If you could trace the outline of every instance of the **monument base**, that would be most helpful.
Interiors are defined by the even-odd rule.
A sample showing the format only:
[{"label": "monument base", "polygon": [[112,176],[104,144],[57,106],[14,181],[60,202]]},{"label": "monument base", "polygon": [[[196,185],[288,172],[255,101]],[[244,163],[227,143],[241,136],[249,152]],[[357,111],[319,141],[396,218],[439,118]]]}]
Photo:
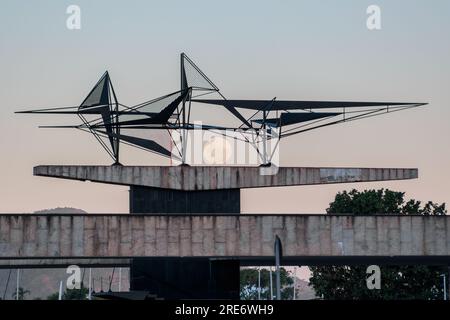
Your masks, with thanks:
[{"label": "monument base", "polygon": [[[243,166],[86,166],[34,166],[34,175],[41,176],[130,186],[130,213],[138,215],[152,215],[177,214],[240,215],[240,189],[251,188],[277,187],[399,180],[414,179],[418,178],[418,170],[413,168],[358,168],[280,167],[272,174],[265,174],[267,168]],[[239,260],[232,259],[224,260],[215,260],[209,257],[197,258],[169,256],[158,258],[132,258],[131,275],[131,289],[146,291],[165,299],[190,299],[194,298],[223,299],[239,299]],[[213,246],[210,239],[203,237],[201,241]],[[249,238],[251,230],[247,228],[245,238]],[[238,228],[245,229],[247,224],[242,223]],[[167,236],[162,231],[162,241]],[[248,239],[243,244],[250,244]]]},{"label": "monument base", "polygon": [[183,214],[198,213],[218,214],[216,213],[236,214],[240,214],[240,189],[223,189],[215,190],[187,191],[168,189],[137,186],[130,186],[130,213],[134,214],[169,213],[178,213]]},{"label": "monument base", "polygon": [[[159,298],[171,299],[239,299],[240,283],[240,267],[239,260],[221,260],[206,258],[174,258],[136,258],[132,259],[130,270],[130,290],[150,292]],[[182,214],[200,213],[217,214],[240,214],[240,189],[229,189],[188,191],[138,186],[130,186],[130,214],[171,214],[175,213]]]}]

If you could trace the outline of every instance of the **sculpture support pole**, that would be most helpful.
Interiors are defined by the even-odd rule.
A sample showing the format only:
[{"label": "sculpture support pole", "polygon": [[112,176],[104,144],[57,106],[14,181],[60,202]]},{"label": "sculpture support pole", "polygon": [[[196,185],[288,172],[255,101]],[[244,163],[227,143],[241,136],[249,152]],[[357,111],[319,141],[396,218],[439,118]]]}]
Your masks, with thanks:
[{"label": "sculpture support pole", "polygon": [[[181,151],[182,153],[181,158],[182,164],[185,164],[186,158],[186,146],[187,148],[186,139],[186,112],[185,110],[186,98],[183,98],[182,103],[182,108],[181,110],[182,114],[181,145]],[[181,90],[185,90],[186,88],[185,76],[184,71],[184,56],[183,52],[180,56],[180,69],[181,83],[180,81],[181,86]]]},{"label": "sculpture support pole", "polygon": [[186,160],[186,128],[185,109],[185,100],[183,100],[182,107],[182,144],[181,148],[182,152],[182,164],[185,164]]},{"label": "sculpture support pole", "polygon": [[267,163],[267,150],[266,144],[267,140],[266,123],[266,112],[264,109],[263,114],[263,140],[262,138],[263,144],[263,164],[266,165]]}]

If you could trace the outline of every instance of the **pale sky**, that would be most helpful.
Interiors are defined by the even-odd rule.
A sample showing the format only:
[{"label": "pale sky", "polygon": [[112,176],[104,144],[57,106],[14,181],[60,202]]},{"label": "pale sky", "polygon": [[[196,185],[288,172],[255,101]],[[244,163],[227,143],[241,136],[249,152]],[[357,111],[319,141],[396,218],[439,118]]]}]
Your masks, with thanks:
[{"label": "pale sky", "polygon": [[[250,212],[322,213],[338,191],[354,188],[387,188],[407,192],[407,196],[426,201],[450,202],[450,149],[448,141],[450,136],[450,2],[446,0],[424,1],[415,0],[271,1],[38,1],[2,0],[0,6],[0,151],[0,212],[27,212],[60,206],[71,206],[91,212],[128,212],[128,189],[124,187],[37,177],[32,176],[32,166],[47,164],[112,164],[91,135],[78,131],[37,129],[38,125],[62,123],[77,124],[75,117],[15,115],[13,111],[43,107],[78,105],[105,70],[109,70],[119,101],[131,105],[177,90],[179,86],[179,53],[186,52],[219,87],[228,98],[320,100],[413,101],[430,103],[426,107],[331,127],[288,138],[281,145],[281,164],[288,166],[375,167],[419,167],[419,179],[395,182],[248,190],[242,191],[242,211]],[[124,147],[123,164],[161,164],[164,160]],[[366,26],[366,8],[373,3],[381,7],[382,30],[369,31]],[[81,7],[81,30],[68,30],[66,9],[71,3]],[[212,119],[215,114],[205,111],[205,119]]]}]

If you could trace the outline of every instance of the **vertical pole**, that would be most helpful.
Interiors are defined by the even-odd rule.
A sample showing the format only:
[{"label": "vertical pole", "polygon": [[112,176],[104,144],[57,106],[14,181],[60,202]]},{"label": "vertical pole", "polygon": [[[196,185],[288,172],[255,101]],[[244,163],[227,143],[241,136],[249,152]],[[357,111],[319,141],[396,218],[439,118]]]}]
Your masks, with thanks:
[{"label": "vertical pole", "polygon": [[[183,99],[182,104],[182,111],[181,109],[182,115],[182,132],[181,137],[182,141],[181,142],[182,160],[182,164],[185,164],[186,154],[186,135],[185,128],[186,120],[185,103],[185,99]],[[184,54],[183,52],[180,56],[180,66],[181,86],[181,90],[184,90],[186,85],[185,81],[184,66]]]},{"label": "vertical pole", "polygon": [[273,300],[273,286],[272,271],[272,266],[270,266],[270,272],[269,270],[270,278],[270,300]]},{"label": "vertical pole", "polygon": [[296,277],[297,273],[297,268],[295,265],[294,270],[294,276],[293,291],[293,300],[296,300],[296,283],[297,275]]},{"label": "vertical pole", "polygon": [[108,90],[109,102],[111,106],[112,104],[111,93],[112,93],[114,101],[114,109],[113,109],[109,106],[110,110],[115,112],[113,113],[116,113],[112,115],[110,121],[111,119],[111,128],[115,136],[113,136],[113,141],[114,147],[113,145],[114,151],[113,149],[115,160],[115,165],[120,164],[119,154],[120,140],[119,136],[120,132],[119,119],[119,107],[116,95],[112,84],[109,77],[109,72],[107,76],[108,84]]},{"label": "vertical pole", "polygon": [[279,258],[277,254],[276,271],[276,296],[277,300],[281,300],[281,296],[280,279],[280,271]]},{"label": "vertical pole", "polygon": [[450,265],[448,268],[448,282],[449,280],[448,289],[449,290],[448,293],[449,297],[450,295]]},{"label": "vertical pole", "polygon": [[280,262],[282,254],[281,240],[280,239],[276,234],[275,239],[274,248],[275,254],[276,274],[276,294],[277,300],[281,300],[281,291],[280,270]]},{"label": "vertical pole", "polygon": [[10,279],[12,271],[12,269],[9,270],[9,271],[7,280],[4,292],[2,298],[2,300],[5,300],[6,295]]},{"label": "vertical pole", "polygon": [[118,124],[119,122],[119,108],[117,98],[114,90],[111,83],[111,87],[113,94],[115,102],[115,114],[116,112],[115,119],[115,124],[116,128],[115,129],[116,137],[115,141],[116,161],[117,164],[120,164],[120,158],[119,160],[120,155],[119,151],[120,145],[120,137],[119,139],[120,133],[120,125]]},{"label": "vertical pole", "polygon": [[261,271],[259,267],[258,270],[258,300],[261,300]]},{"label": "vertical pole", "polygon": [[19,300],[19,292],[20,276],[20,269],[17,269],[16,284],[16,300]]},{"label": "vertical pole", "polygon": [[185,127],[186,123],[185,101],[183,98],[182,107],[182,148],[182,164],[185,164],[186,160],[186,146],[187,148],[186,139],[186,131]]},{"label": "vertical pole", "polygon": [[62,300],[63,292],[63,281],[60,281],[59,287],[59,291],[58,300]]},{"label": "vertical pole", "polygon": [[121,292],[122,276],[122,268],[119,268],[119,287],[118,291]]},{"label": "vertical pole", "polygon": [[113,267],[112,273],[110,277],[109,275],[109,285],[108,292],[112,292],[112,284],[114,277],[115,271],[115,267]]},{"label": "vertical pole", "polygon": [[267,163],[267,158],[266,141],[267,139],[266,134],[266,112],[264,109],[263,114],[263,164],[266,165]]},{"label": "vertical pole", "polygon": [[443,288],[444,296],[444,300],[447,300],[447,295],[446,280],[446,275],[444,274],[440,275],[443,277]]},{"label": "vertical pole", "polygon": [[92,300],[92,270],[93,269],[89,268],[89,285],[88,296],[88,300]]}]

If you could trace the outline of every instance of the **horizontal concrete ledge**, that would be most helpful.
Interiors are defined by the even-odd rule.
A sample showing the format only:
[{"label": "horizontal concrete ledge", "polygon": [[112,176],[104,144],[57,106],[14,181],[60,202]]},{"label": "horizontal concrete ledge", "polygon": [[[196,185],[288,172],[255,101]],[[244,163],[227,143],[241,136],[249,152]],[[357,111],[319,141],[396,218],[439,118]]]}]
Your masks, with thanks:
[{"label": "horizontal concrete ledge", "polygon": [[98,268],[103,267],[129,267],[131,263],[131,259],[121,258],[120,259],[114,258],[90,258],[82,259],[84,258],[61,259],[43,259],[36,258],[32,259],[0,259],[0,269],[28,268],[43,268],[56,267],[54,268],[62,267],[64,268],[70,265],[76,265],[80,267],[94,267]]},{"label": "horizontal concrete ledge", "polygon": [[[336,265],[423,265],[450,265],[450,256],[294,256],[282,257],[280,264],[284,266],[313,266]],[[76,265],[83,268],[131,267],[131,258],[94,258],[96,259],[89,258],[85,259],[81,258],[61,259],[0,259],[0,269],[23,269],[54,268],[66,268],[70,265]],[[269,257],[207,257],[211,260],[239,260],[241,267],[258,266],[274,266],[275,262],[274,257]],[[143,259],[161,259],[161,257],[146,257]],[[178,257],[167,257],[166,260],[177,259],[181,259]],[[204,259],[204,257],[198,257],[198,259]],[[191,260],[192,257],[185,257]]]},{"label": "horizontal concrete ledge", "polygon": [[[335,266],[340,265],[392,265],[418,265],[437,266],[450,265],[450,256],[300,256],[290,257],[283,257],[281,261],[281,265],[288,266],[320,266],[331,265]],[[275,262],[273,257],[240,257],[240,263],[241,267],[258,266],[274,266]]]},{"label": "horizontal concrete ledge", "polygon": [[418,169],[402,168],[327,168],[305,167],[282,167],[276,168],[224,166],[96,166],[61,165],[43,165],[34,167],[33,174],[39,176],[85,181],[132,186],[141,186],[189,191],[196,190],[236,189],[247,188],[326,184],[414,179],[418,178]]},{"label": "horizontal concrete ledge", "polygon": [[248,259],[252,257],[259,259],[273,257],[273,245],[276,234],[281,238],[285,259],[304,257],[440,257],[450,256],[450,216],[353,216],[331,215],[283,215],[193,216],[100,215],[29,215],[0,215],[0,259],[28,259],[32,258],[47,259],[156,257],[207,257]]}]

